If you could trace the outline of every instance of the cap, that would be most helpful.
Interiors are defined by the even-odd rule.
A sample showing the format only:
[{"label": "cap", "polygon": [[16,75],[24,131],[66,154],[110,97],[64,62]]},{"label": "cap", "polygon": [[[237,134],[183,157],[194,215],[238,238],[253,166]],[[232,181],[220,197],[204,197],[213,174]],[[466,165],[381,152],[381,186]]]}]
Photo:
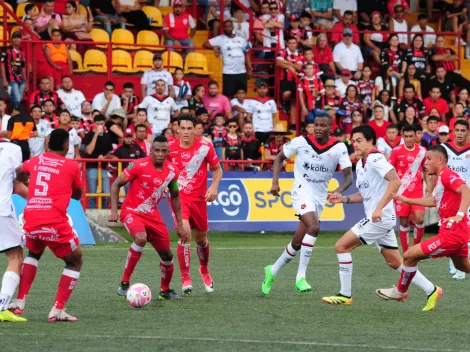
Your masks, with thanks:
[{"label": "cap", "polygon": [[377,11],[373,11],[375,12],[372,12],[370,16],[371,18],[375,15],[377,15],[382,16],[381,12]]},{"label": "cap", "polygon": [[289,134],[286,129],[282,123],[276,123],[275,127],[274,128],[271,132],[273,134],[278,134],[285,135]]},{"label": "cap", "polygon": [[267,87],[268,85],[266,81],[262,79],[257,79],[256,82],[256,87],[258,88],[262,86],[266,86]]},{"label": "cap", "polygon": [[12,35],[11,37],[12,39],[15,38],[22,38],[22,36],[20,32],[19,31],[15,31]]},{"label": "cap", "polygon": [[163,56],[159,53],[156,53],[153,57],[153,61],[158,60],[163,60],[162,57]]},{"label": "cap", "polygon": [[344,76],[350,76],[352,75],[350,70],[348,69],[343,69],[341,73],[343,77]]},{"label": "cap", "polygon": [[336,85],[334,81],[335,80],[329,79],[327,81],[326,79],[324,86],[327,87],[336,87]]},{"label": "cap", "polygon": [[198,108],[196,111],[196,116],[198,116],[204,114],[208,114],[208,112],[206,108],[202,107],[203,108]]},{"label": "cap", "polygon": [[353,36],[353,32],[351,28],[345,28],[343,31],[343,36]]},{"label": "cap", "polygon": [[173,7],[179,6],[183,6],[183,0],[174,0],[173,3]]},{"label": "cap", "polygon": [[345,134],[343,129],[339,128],[336,128],[333,132],[333,136],[338,137],[343,136]]},{"label": "cap", "polygon": [[450,130],[448,126],[444,125],[439,127],[438,132],[440,134],[449,134],[450,132]]},{"label": "cap", "polygon": [[300,19],[297,15],[293,14],[290,18],[291,22],[296,21],[300,21]]},{"label": "cap", "polygon": [[133,136],[132,130],[129,128],[128,127],[125,131],[124,135],[125,137],[129,136]]},{"label": "cap", "polygon": [[110,115],[111,117],[116,116],[114,117],[119,117],[125,119],[127,116],[126,111],[124,109],[120,108],[113,110],[111,114]]}]

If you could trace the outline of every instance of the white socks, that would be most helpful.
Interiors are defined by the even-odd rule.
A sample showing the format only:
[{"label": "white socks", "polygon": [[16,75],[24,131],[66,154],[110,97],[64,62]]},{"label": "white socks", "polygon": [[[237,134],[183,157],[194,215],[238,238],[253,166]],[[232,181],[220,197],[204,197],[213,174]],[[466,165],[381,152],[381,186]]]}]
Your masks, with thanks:
[{"label": "white socks", "polygon": [[272,266],[271,268],[271,272],[273,275],[277,275],[277,274],[282,267],[287,264],[296,256],[297,252],[297,251],[293,249],[291,243],[289,243],[282,254],[278,259]]},{"label": "white socks", "polygon": [[306,234],[303,239],[302,242],[301,248],[301,252],[299,264],[298,271],[296,278],[296,283],[300,278],[305,278],[306,274],[306,270],[312,253],[312,250],[316,240],[316,237]]},{"label": "white socks", "polygon": [[339,271],[340,281],[341,285],[340,294],[346,297],[351,297],[352,276],[353,268],[352,257],[350,253],[342,253],[337,255],[339,263]]},{"label": "white socks", "polygon": [[0,292],[0,311],[6,310],[10,302],[11,298],[15,292],[18,285],[20,281],[20,276],[14,272],[10,271],[6,271],[3,276],[2,284]]},{"label": "white socks", "polygon": [[[435,288],[434,284],[427,279],[418,269],[412,281],[412,283],[416,285],[423,290],[426,294],[428,297],[433,292]],[[402,265],[400,267],[395,270],[401,274],[403,268],[406,272],[410,270],[410,268],[409,268]],[[415,267],[411,268],[412,271]]]}]

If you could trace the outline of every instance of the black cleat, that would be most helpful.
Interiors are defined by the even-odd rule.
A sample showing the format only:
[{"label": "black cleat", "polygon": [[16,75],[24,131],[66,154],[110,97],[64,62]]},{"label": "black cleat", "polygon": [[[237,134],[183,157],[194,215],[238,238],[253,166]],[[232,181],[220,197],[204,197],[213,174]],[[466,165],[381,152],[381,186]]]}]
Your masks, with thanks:
[{"label": "black cleat", "polygon": [[116,293],[120,296],[124,296],[125,297],[127,296],[127,292],[129,288],[129,282],[121,282],[119,287]]},{"label": "black cleat", "polygon": [[178,295],[176,293],[173,289],[169,289],[166,291],[160,291],[160,293],[158,297],[158,300],[181,300],[182,298]]}]

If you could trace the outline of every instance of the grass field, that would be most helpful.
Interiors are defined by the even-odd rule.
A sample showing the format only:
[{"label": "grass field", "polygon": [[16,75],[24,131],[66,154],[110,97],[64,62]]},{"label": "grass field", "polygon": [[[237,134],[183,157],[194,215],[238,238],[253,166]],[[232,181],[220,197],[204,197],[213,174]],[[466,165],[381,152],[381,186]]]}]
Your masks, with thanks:
[{"label": "grass field", "polygon": [[[211,233],[211,270],[215,283],[215,292],[211,295],[205,294],[197,269],[197,258],[193,247],[192,266],[194,290],[193,295],[181,301],[167,302],[153,302],[143,310],[134,310],[121,298],[115,294],[123,268],[128,245],[116,244],[84,248],[84,264],[81,278],[67,308],[81,320],[74,324],[52,324],[47,322],[47,315],[54,300],[57,284],[63,265],[48,252],[41,261],[36,281],[29,296],[25,314],[30,322],[23,324],[0,324],[1,351],[264,351],[371,351],[394,350],[417,351],[451,351],[470,350],[470,341],[468,331],[470,307],[469,302],[469,281],[453,282],[447,271],[447,261],[442,259],[424,262],[420,267],[425,275],[443,288],[444,294],[436,310],[430,313],[420,312],[425,303],[425,295],[413,286],[407,303],[383,302],[375,296],[375,289],[397,283],[398,274],[386,266],[374,246],[360,248],[353,253],[354,266],[353,289],[354,304],[350,306],[330,306],[321,302],[321,296],[337,294],[339,285],[337,261],[333,246],[339,234],[322,234],[313,252],[307,277],[313,288],[313,292],[302,294],[295,291],[294,282],[298,261],[294,261],[281,272],[269,296],[263,297],[259,291],[264,275],[263,267],[275,260],[289,239],[289,236],[272,234],[229,234]],[[159,259],[151,248],[146,248],[132,280],[148,284],[155,296],[159,289]],[[176,267],[173,287],[180,291],[180,275]],[[6,260],[2,260],[2,273]]]}]

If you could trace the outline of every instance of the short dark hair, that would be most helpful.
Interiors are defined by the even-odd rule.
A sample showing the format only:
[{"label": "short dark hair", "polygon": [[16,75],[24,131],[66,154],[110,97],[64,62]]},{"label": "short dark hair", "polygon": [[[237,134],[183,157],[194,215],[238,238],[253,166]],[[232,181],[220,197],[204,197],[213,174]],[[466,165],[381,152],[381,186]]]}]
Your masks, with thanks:
[{"label": "short dark hair", "polygon": [[104,117],[102,114],[99,114],[94,117],[94,122],[106,121],[105,115]]},{"label": "short dark hair", "polygon": [[408,89],[412,89],[414,93],[415,91],[415,87],[411,84],[406,84],[404,88],[404,90]]},{"label": "short dark hair", "polygon": [[163,135],[159,135],[161,136],[157,136],[154,138],[152,143],[157,143],[155,142],[162,143],[168,143],[168,139]]},{"label": "short dark hair", "polygon": [[212,80],[208,83],[208,87],[211,87],[209,86],[214,85],[218,87],[219,86],[217,81],[213,80]]},{"label": "short dark hair", "polygon": [[64,150],[64,146],[69,139],[69,134],[65,129],[59,128],[52,131],[49,138],[49,149],[53,151],[62,151]]},{"label": "short dark hair", "polygon": [[167,85],[165,80],[161,79],[157,79],[155,82],[155,83],[162,82],[163,82],[165,86]]},{"label": "short dark hair", "polygon": [[402,9],[404,10],[404,6],[400,4],[398,6],[397,4],[394,8],[394,11],[397,12],[397,10],[401,8]]},{"label": "short dark hair", "polygon": [[431,91],[434,89],[439,89],[440,93],[441,92],[441,88],[438,86],[433,86],[431,87]]},{"label": "short dark hair", "polygon": [[375,110],[378,108],[382,109],[384,112],[384,107],[381,105],[377,105],[374,107],[374,111]]},{"label": "short dark hair", "polygon": [[146,130],[147,130],[147,126],[143,124],[139,124],[135,126],[134,129],[136,131],[138,130],[136,129],[143,128]]},{"label": "short dark hair", "polygon": [[347,10],[343,13],[343,17],[347,15],[349,15],[353,16],[353,12],[349,10]]},{"label": "short dark hair", "polygon": [[[190,108],[186,106],[185,107],[181,107],[180,110],[180,114],[190,113]],[[185,110],[185,112],[182,111]]]},{"label": "short dark hair", "polygon": [[95,112],[96,112],[100,114],[101,114],[100,110],[96,109],[95,108],[92,112],[93,115]]},{"label": "short dark hair", "polygon": [[115,88],[115,83],[111,81],[106,81],[106,84],[105,82],[104,87],[109,86],[113,86],[111,87]]},{"label": "short dark hair", "polygon": [[200,88],[204,88],[204,85],[202,84],[197,84],[192,90],[192,95],[195,96],[197,92]]},{"label": "short dark hair", "polygon": [[415,130],[415,132],[423,132],[424,130],[422,126],[420,125],[417,125],[413,126]]},{"label": "short dark hair", "polygon": [[125,84],[124,82],[123,89],[134,89],[134,84],[131,82],[126,82]]},{"label": "short dark hair", "polygon": [[392,129],[397,129],[398,131],[398,126],[394,124],[391,124],[387,126],[387,130]]},{"label": "short dark hair", "polygon": [[428,17],[426,14],[422,13],[418,15],[418,21],[421,20],[426,19],[427,21]]},{"label": "short dark hair", "polygon": [[427,120],[427,123],[431,122],[429,121],[434,121],[438,123],[439,122],[439,118],[436,116],[429,116]]},{"label": "short dark hair", "polygon": [[36,5],[34,4],[27,4],[24,9],[26,14],[30,11],[36,7]]},{"label": "short dark hair", "polygon": [[136,114],[140,112],[145,112],[147,115],[147,109],[142,108],[138,108],[136,112]]},{"label": "short dark hair", "polygon": [[352,134],[359,133],[363,134],[364,138],[368,141],[372,140],[373,145],[377,144],[376,143],[376,134],[374,130],[371,126],[363,124],[363,125],[358,126],[356,127],[352,130]]},{"label": "short dark hair", "polygon": [[54,29],[51,31],[51,35],[55,34],[53,33],[58,33],[62,35],[62,32],[58,29]]},{"label": "short dark hair", "polygon": [[69,114],[70,118],[72,116],[70,112],[67,110],[60,110],[59,115],[59,117],[62,113],[66,113]]},{"label": "short dark hair", "polygon": [[184,72],[182,68],[178,67],[176,67],[174,73],[176,73],[178,71]]},{"label": "short dark hair", "polygon": [[321,113],[316,116],[316,119],[321,118],[323,118],[327,119],[330,124],[331,125],[333,121],[331,116],[327,114],[323,113]]},{"label": "short dark hair", "polygon": [[45,106],[46,103],[51,102],[54,106],[56,105],[54,101],[51,99],[47,99],[43,101],[42,106]]},{"label": "short dark hair", "polygon": [[468,131],[469,127],[469,124],[467,120],[461,119],[457,119],[455,122],[454,127],[454,129],[456,125],[460,125],[465,126]]},{"label": "short dark hair", "polygon": [[62,76],[61,80],[63,81],[64,79],[69,78],[72,80],[72,77],[69,75],[64,75],[66,76]]},{"label": "short dark hair", "polygon": [[30,110],[30,114],[34,109],[39,108],[42,112],[42,110],[41,106],[40,106],[36,104],[35,104],[31,106],[29,112]]},{"label": "short dark hair", "polygon": [[180,126],[182,121],[187,121],[192,122],[193,126],[197,125],[196,124],[196,118],[189,114],[185,115],[178,116],[178,126]]},{"label": "short dark hair", "polygon": [[436,152],[441,154],[447,162],[448,160],[448,154],[445,148],[441,145],[433,145],[428,148],[428,151]]},{"label": "short dark hair", "polygon": [[196,120],[195,125],[195,127],[199,125],[202,125],[204,128],[204,123],[202,121],[198,120]]},{"label": "short dark hair", "polygon": [[244,126],[246,126],[248,124],[253,126],[253,123],[250,121],[246,121],[245,123],[244,121]]},{"label": "short dark hair", "polygon": [[230,118],[232,119],[228,119],[226,122],[227,125],[231,124],[229,123],[233,123],[237,124],[238,127],[237,119],[235,118]]},{"label": "short dark hair", "polygon": [[402,129],[402,133],[407,132],[412,132],[416,133],[416,127],[412,125],[408,124],[406,124]]}]

